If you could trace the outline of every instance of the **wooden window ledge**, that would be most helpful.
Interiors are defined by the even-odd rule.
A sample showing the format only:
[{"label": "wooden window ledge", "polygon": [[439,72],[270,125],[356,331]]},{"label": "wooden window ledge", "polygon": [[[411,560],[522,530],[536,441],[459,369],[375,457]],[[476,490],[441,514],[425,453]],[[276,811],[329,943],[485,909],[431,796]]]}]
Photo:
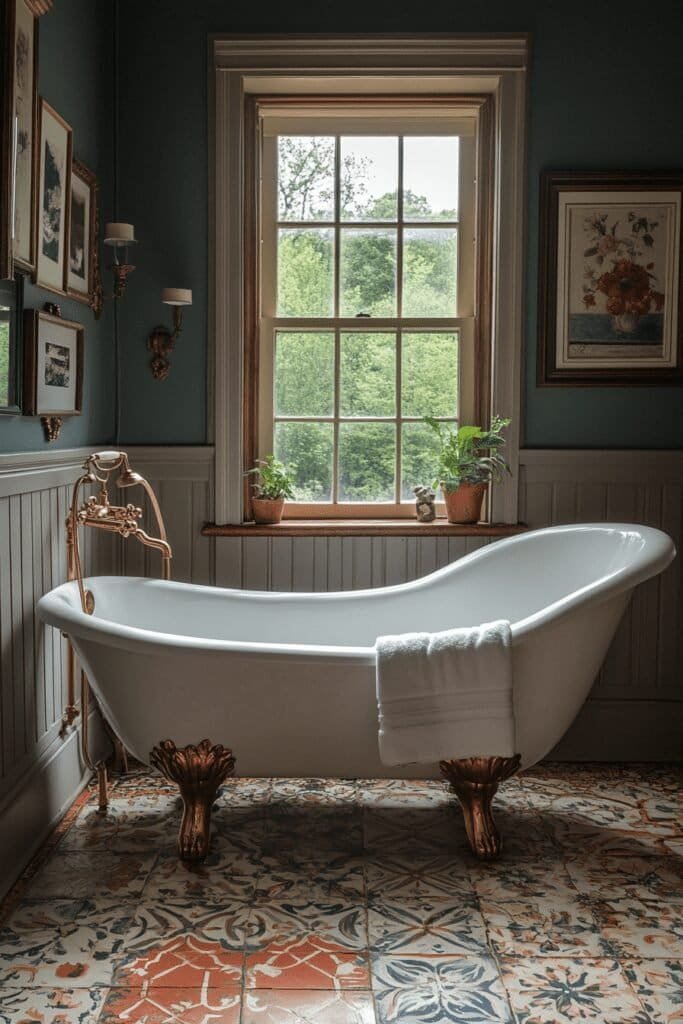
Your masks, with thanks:
[{"label": "wooden window ledge", "polygon": [[529,528],[523,524],[494,524],[482,523],[470,525],[455,525],[442,518],[438,518],[428,524],[409,519],[374,520],[368,519],[353,520],[347,519],[301,520],[289,519],[273,525],[258,525],[251,522],[238,525],[206,523],[201,531],[203,536],[216,537],[314,537],[348,536],[371,537],[375,536],[400,537],[426,536],[433,537],[506,537],[525,532]]}]

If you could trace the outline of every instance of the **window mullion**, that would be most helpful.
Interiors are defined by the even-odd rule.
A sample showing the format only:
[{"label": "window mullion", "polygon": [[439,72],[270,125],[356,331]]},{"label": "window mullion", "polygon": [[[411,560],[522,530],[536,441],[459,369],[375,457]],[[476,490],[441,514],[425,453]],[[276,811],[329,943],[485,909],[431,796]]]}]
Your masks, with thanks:
[{"label": "window mullion", "polygon": [[338,503],[339,485],[339,441],[340,425],[339,421],[340,413],[340,330],[335,328],[335,355],[334,378],[334,413],[333,436],[333,468],[331,500],[333,504]]},{"label": "window mullion", "polygon": [[402,407],[401,403],[402,381],[402,332],[399,326],[396,336],[396,455],[395,484],[395,501],[398,505],[401,500],[402,456]]}]

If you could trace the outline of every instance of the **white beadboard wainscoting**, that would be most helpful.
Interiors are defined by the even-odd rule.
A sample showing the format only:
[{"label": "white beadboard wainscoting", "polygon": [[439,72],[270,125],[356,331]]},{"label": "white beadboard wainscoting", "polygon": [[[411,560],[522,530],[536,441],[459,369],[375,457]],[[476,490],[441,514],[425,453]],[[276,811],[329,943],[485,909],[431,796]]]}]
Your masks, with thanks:
[{"label": "white beadboard wainscoting", "polygon": [[[86,781],[84,766],[80,763],[76,728],[60,737],[62,712],[66,702],[66,643],[56,630],[41,625],[34,614],[37,598],[66,578],[65,521],[73,484],[89,451],[85,449],[0,456],[0,896],[12,883],[31,855]],[[84,554],[94,573],[107,571],[113,555],[112,539],[99,535],[84,539]],[[108,749],[97,718],[93,717],[91,732],[92,750],[101,753]]]}]

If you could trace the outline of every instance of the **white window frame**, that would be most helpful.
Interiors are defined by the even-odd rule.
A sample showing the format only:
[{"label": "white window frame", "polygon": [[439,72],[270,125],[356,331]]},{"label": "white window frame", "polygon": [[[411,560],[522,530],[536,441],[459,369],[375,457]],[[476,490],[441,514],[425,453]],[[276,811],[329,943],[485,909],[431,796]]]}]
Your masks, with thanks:
[{"label": "white window frame", "polygon": [[247,189],[254,186],[244,180],[245,144],[245,101],[251,95],[349,95],[423,94],[488,96],[493,100],[495,161],[492,220],[493,255],[491,309],[491,410],[511,418],[507,451],[513,474],[493,489],[492,518],[499,523],[517,522],[523,294],[525,119],[528,42],[527,36],[485,37],[303,37],[248,37],[216,37],[212,39],[213,101],[210,113],[210,135],[213,145],[211,194],[214,198],[212,252],[214,270],[212,327],[215,337],[213,369],[215,457],[215,522],[240,524],[243,516],[242,441],[245,269],[244,264],[244,211]]}]

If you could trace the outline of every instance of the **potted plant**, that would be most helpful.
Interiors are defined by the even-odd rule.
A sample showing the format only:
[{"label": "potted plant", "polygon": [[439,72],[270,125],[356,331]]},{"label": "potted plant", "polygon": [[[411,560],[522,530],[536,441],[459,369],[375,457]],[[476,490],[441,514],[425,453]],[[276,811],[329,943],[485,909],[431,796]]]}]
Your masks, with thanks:
[{"label": "potted plant", "polygon": [[439,436],[438,477],[433,486],[441,485],[444,496],[448,521],[457,524],[475,523],[479,521],[483,499],[490,481],[501,479],[505,471],[511,471],[501,452],[505,444],[502,433],[511,421],[494,415],[488,430],[478,426],[462,426],[455,430],[431,417],[425,417],[424,421]]},{"label": "potted plant", "polygon": [[253,485],[252,508],[254,520],[258,524],[276,524],[281,521],[286,498],[294,498],[292,474],[283,463],[278,460],[272,454],[263,459],[257,460],[257,465],[244,475],[256,474],[257,478]]}]

